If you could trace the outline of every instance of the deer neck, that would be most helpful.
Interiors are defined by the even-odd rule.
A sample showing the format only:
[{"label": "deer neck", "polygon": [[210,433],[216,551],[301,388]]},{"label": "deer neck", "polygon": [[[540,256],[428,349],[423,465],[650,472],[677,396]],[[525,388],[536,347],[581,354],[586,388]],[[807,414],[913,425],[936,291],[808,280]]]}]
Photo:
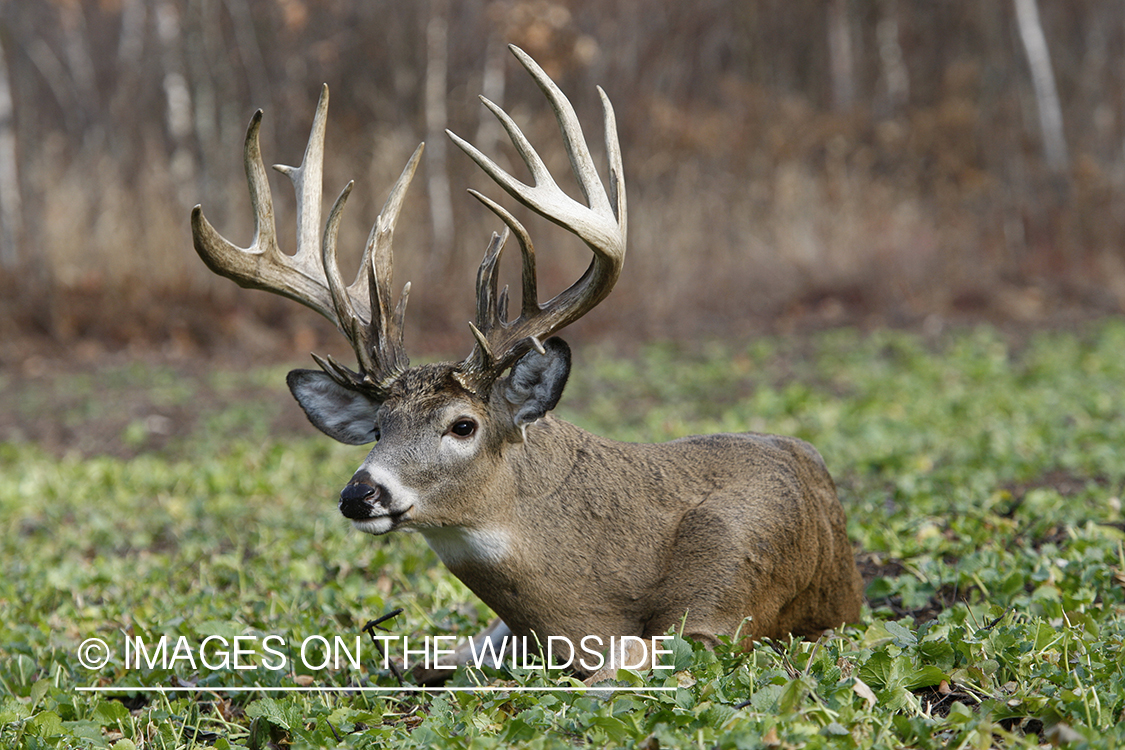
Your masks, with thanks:
[{"label": "deer neck", "polygon": [[[556,629],[571,621],[573,611],[598,593],[591,586],[611,592],[615,601],[631,600],[617,616],[626,612],[642,620],[652,603],[636,592],[653,591],[668,547],[661,541],[673,536],[679,514],[674,502],[660,501],[659,475],[649,471],[647,446],[617,442],[594,436],[564,421],[548,417],[529,427],[525,442],[509,444],[502,462],[503,470],[494,480],[488,504],[490,511],[469,525],[422,531],[444,564],[516,631]],[[622,529],[642,517],[642,529]],[[648,498],[643,509],[634,508],[640,497]]]},{"label": "deer neck", "polygon": [[536,508],[536,512],[552,512],[552,500],[573,472],[576,459],[575,433],[582,433],[579,428],[549,416],[527,428],[522,441],[509,443],[503,447],[503,457],[486,486],[478,488],[481,502],[475,504],[474,517],[463,523],[420,529],[427,542],[446,566],[456,573],[469,568],[487,570],[502,566],[524,567],[528,549],[538,545],[543,540],[529,537],[529,530],[535,530],[536,524],[526,517],[528,506]]}]

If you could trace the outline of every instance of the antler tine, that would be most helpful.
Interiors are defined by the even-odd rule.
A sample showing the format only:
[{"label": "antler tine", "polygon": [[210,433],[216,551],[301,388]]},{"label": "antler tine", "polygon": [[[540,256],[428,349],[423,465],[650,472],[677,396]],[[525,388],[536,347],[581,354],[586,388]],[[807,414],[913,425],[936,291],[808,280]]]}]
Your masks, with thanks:
[{"label": "antler tine", "polygon": [[362,373],[370,373],[376,371],[372,357],[371,336],[372,332],[360,317],[340,275],[337,258],[337,242],[339,227],[343,209],[354,183],[348,182],[331,209],[324,231],[322,246],[322,259],[325,277],[334,307],[337,325],[352,345]]},{"label": "antler tine", "polygon": [[371,309],[370,326],[371,336],[377,371],[396,375],[404,371],[409,364],[403,345],[403,321],[410,288],[409,282],[405,285],[392,315],[391,306],[391,292],[393,256],[392,247],[394,230],[408,189],[422,156],[424,144],[420,144],[415,150],[393,187],[372,229],[365,248],[359,275],[350,290],[356,297],[367,296]]},{"label": "antler tine", "polygon": [[322,368],[344,386],[383,393],[408,364],[402,341],[404,313],[410,285],[406,285],[392,314],[390,289],[392,257],[391,242],[406,190],[420,160],[422,145],[418,147],[394,185],[369,237],[355,281],[345,288],[338,266],[336,244],[342,212],[353,184],[349,183],[337,198],[322,232],[321,217],[324,147],[327,118],[328,86],[323,86],[301,165],[297,167],[277,165],[273,168],[291,178],[297,197],[297,252],[290,257],[278,248],[272,197],[260,150],[259,135],[262,116],[261,109],[251,118],[243,151],[255,226],[254,239],[249,248],[239,248],[222,237],[205,218],[199,205],[192,210],[192,226],[196,250],[211,270],[245,287],[262,289],[286,296],[310,307],[332,321],[350,341],[361,370],[356,374],[330,359],[315,358]]},{"label": "antler tine", "polygon": [[[508,236],[508,230],[499,234],[494,232],[478,270],[476,282],[476,293],[477,305],[475,323],[471,321],[469,325],[476,343],[467,361],[469,371],[476,372],[487,371],[494,361],[494,353],[487,337],[500,322],[499,304],[497,297],[497,266],[500,255]],[[472,389],[471,383],[463,380],[463,385]]]},{"label": "antler tine", "polygon": [[[478,344],[467,360],[465,370],[474,373],[499,372],[530,348],[540,348],[536,334],[544,327],[541,320],[548,312],[538,304],[534,249],[527,230],[505,209],[476,191],[468,191],[500,217],[507,226],[501,234],[494,233],[478,271],[477,282],[477,321],[471,327]],[[520,245],[523,266],[521,312],[515,321],[507,320],[508,291],[506,287],[497,294],[498,280],[497,268],[500,256],[510,234],[515,234]],[[499,352],[505,356],[498,358],[494,353]]]},{"label": "antler tine", "polygon": [[[273,165],[274,169],[290,178],[296,194],[297,249],[294,258],[297,263],[307,264],[311,268],[323,268],[317,260],[320,255],[321,230],[321,208],[323,197],[323,160],[329,98],[328,88],[325,83],[322,88],[315,112],[310,134],[300,166]],[[342,321],[335,320],[338,326]]]},{"label": "antler tine", "polygon": [[500,235],[494,232],[477,273],[477,303],[476,324],[479,329],[487,333],[500,323],[498,292],[498,262],[510,232],[506,229]]},{"label": "antler tine", "polygon": [[[500,217],[520,242],[524,260],[521,316],[509,323],[499,313],[499,305],[480,298],[482,287],[478,281],[478,309],[495,309],[489,315],[501,319],[501,324],[488,327],[478,311],[478,324],[473,330],[479,344],[460,367],[477,389],[492,381],[526,351],[541,348],[539,341],[583,316],[609,294],[620,273],[626,247],[626,203],[621,154],[613,111],[605,92],[598,88],[603,105],[606,147],[609,164],[609,196],[597,172],[574,108],[559,88],[527,54],[512,45],[510,49],[546,95],[556,117],[573,170],[586,201],[586,206],[571,198],[556,184],[538,153],[509,115],[482,96],[481,101],[499,120],[532,175],[532,186],[518,181],[471,144],[447,130],[449,137],[492,179],[519,202],[583,239],[595,255],[583,276],[555,298],[540,306],[536,297],[534,250],[527,232],[509,212],[475,191],[469,191]],[[491,244],[481,270],[488,264],[496,266]],[[483,352],[482,337],[487,340],[489,355]]]},{"label": "antler tine", "polygon": [[[565,147],[574,173],[588,205],[596,212],[605,213],[610,207],[605,191],[583,134],[581,126],[573,107],[561,90],[529,55],[514,45],[510,45],[511,51],[524,68],[528,71],[546,96],[554,111],[563,133]],[[614,123],[614,139],[616,147],[616,128]],[[607,100],[603,98],[603,105]]]},{"label": "antler tine", "polygon": [[620,230],[621,238],[627,237],[627,204],[624,177],[623,160],[618,136],[614,111],[610,100],[602,87],[597,87],[603,107],[604,138],[609,169],[610,197],[612,201],[612,208]]},{"label": "antler tine", "polygon": [[[530,319],[540,314],[543,310],[538,303],[536,270],[534,248],[529,234],[520,222],[509,212],[501,206],[479,192],[469,189],[469,193],[496,214],[516,236],[521,248],[522,266],[522,276],[521,319]],[[503,245],[503,241],[496,253],[497,260]]]},{"label": "antler tine", "polygon": [[[253,241],[248,248],[240,248],[222,237],[204,216],[200,204],[192,209],[192,223],[194,246],[203,261],[213,272],[231,279],[244,288],[262,289],[283,295],[302,303],[335,322],[331,297],[323,283],[319,259],[308,252],[289,257],[280,251],[277,242],[272,195],[261,155],[259,134],[263,113],[259,109],[250,120],[244,146],[244,161],[255,225]],[[318,115],[327,103],[326,90],[318,107]],[[314,209],[319,222],[319,196]],[[315,139],[317,127],[316,119],[310,141]]]}]

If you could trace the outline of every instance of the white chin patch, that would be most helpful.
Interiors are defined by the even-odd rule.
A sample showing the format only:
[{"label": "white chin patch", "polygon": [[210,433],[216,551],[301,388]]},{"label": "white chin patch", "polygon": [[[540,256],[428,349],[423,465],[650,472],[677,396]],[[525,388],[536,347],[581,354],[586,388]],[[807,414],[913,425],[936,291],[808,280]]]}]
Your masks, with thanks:
[{"label": "white chin patch", "polygon": [[354,527],[362,532],[374,535],[380,535],[389,532],[393,527],[394,523],[389,516],[383,516],[381,517],[352,521]]}]

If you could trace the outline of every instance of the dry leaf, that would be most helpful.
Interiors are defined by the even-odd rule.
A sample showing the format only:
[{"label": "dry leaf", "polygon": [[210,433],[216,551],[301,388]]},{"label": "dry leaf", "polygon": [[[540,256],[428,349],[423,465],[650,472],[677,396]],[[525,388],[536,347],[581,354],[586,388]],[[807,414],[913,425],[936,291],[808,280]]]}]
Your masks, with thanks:
[{"label": "dry leaf", "polygon": [[867,705],[868,709],[872,708],[877,702],[877,698],[871,688],[864,682],[860,678],[856,677],[853,686],[853,691],[862,698],[867,701]]},{"label": "dry leaf", "polygon": [[696,684],[697,681],[691,673],[686,671],[675,672],[675,679],[676,677],[678,687],[685,688],[689,688]]}]

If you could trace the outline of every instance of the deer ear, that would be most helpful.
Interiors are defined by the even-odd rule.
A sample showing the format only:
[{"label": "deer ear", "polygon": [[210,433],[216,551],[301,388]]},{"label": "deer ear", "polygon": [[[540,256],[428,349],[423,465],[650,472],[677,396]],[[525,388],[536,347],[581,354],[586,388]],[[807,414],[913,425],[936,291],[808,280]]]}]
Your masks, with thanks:
[{"label": "deer ear", "polygon": [[521,357],[512,368],[504,393],[506,400],[517,408],[513,418],[514,424],[521,428],[541,418],[556,406],[563,392],[571,368],[571,354],[569,346],[560,338],[554,337],[544,343],[545,355],[533,350]]},{"label": "deer ear", "polygon": [[345,444],[357,445],[376,442],[380,436],[375,421],[380,404],[364,394],[343,387],[324,372],[317,370],[294,370],[287,374],[287,383],[293,395],[304,411],[312,424],[327,435]]}]

